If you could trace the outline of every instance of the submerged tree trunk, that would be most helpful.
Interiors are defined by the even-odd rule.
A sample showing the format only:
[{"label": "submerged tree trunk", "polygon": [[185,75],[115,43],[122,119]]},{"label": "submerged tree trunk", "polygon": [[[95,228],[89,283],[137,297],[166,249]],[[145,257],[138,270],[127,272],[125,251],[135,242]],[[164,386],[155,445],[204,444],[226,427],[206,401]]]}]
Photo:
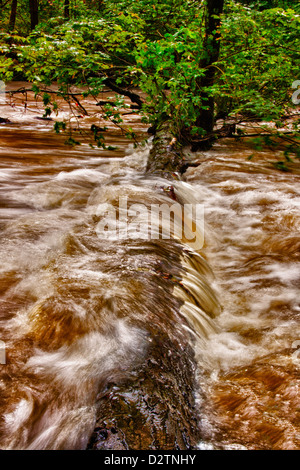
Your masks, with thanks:
[{"label": "submerged tree trunk", "polygon": [[[176,450],[197,449],[197,445],[201,438],[200,419],[200,411],[196,404],[196,395],[202,394],[197,385],[197,366],[191,338],[183,333],[184,318],[180,318],[180,302],[173,294],[174,285],[168,278],[153,295],[157,301],[156,305],[147,305],[148,298],[144,299],[145,311],[154,310],[151,320],[145,317],[144,326],[146,325],[151,341],[144,362],[136,367],[131,377],[123,382],[111,384],[99,397],[96,425],[87,449],[100,450],[146,449],[161,450]],[[184,171],[186,166],[181,149],[172,133],[172,125],[170,117],[156,129],[147,165],[146,172],[173,180],[179,177]],[[223,9],[224,0],[207,0],[206,33],[205,41],[207,53],[200,66],[206,69],[206,73],[199,83],[202,90],[213,84],[216,72],[212,64],[218,60],[220,50],[218,28],[220,24],[219,16]],[[201,97],[206,98],[208,110],[201,110],[197,125],[209,133],[213,132],[214,120],[214,101],[204,90]],[[167,249],[173,256],[178,257],[177,263],[180,263],[180,248],[177,253],[176,245],[170,242]],[[161,316],[171,319],[168,330],[162,329]],[[180,282],[180,273],[176,272],[176,280]],[[153,251],[153,257],[157,256],[157,251]],[[170,191],[170,196],[177,196]],[[177,314],[174,319],[174,310]]]},{"label": "submerged tree trunk", "polygon": [[33,30],[38,24],[39,19],[38,18],[38,0],[29,0],[29,4],[31,23],[31,30]]},{"label": "submerged tree trunk", "polygon": [[195,449],[200,439],[198,417],[195,402],[195,365],[191,348],[186,344],[187,349],[179,348],[167,335],[156,330],[146,359],[140,370],[135,371],[136,377],[123,383],[112,385],[109,391],[99,400],[98,417],[94,432],[89,442],[88,449],[97,450],[145,450],[149,449],[178,450]]},{"label": "submerged tree trunk", "polygon": [[200,64],[200,67],[206,70],[206,71],[203,77],[199,78],[198,85],[202,99],[202,104],[207,109],[201,109],[199,116],[196,122],[196,126],[204,130],[206,136],[211,136],[211,138],[204,138],[202,141],[194,143],[193,150],[197,150],[197,148],[210,146],[213,139],[212,135],[214,127],[214,98],[205,89],[213,85],[215,80],[216,70],[213,63],[218,62],[220,50],[220,34],[219,30],[221,21],[220,15],[222,14],[224,6],[224,0],[206,0],[205,25],[204,54]]},{"label": "submerged tree trunk", "polygon": [[[174,240],[164,240],[164,247],[150,240],[145,250],[150,253],[153,260],[153,268],[148,271],[147,288],[135,293],[135,305],[142,306],[145,316],[140,327],[146,329],[149,336],[149,345],[145,356],[141,363],[137,364],[130,377],[118,383],[113,383],[99,395],[96,425],[87,447],[91,450],[196,450],[201,437],[200,420],[200,411],[196,400],[201,394],[197,380],[198,367],[193,346],[194,338],[186,328],[187,323],[180,310],[184,302],[174,295],[174,287],[180,282],[185,268],[181,265],[182,246]],[[181,173],[183,168],[183,160],[167,122],[156,131],[148,161],[146,173],[175,180],[177,173]],[[158,264],[163,275],[158,279],[154,272]],[[169,194],[171,199],[177,199],[171,190]],[[160,254],[163,247],[165,258]]]},{"label": "submerged tree trunk", "polygon": [[11,10],[9,24],[9,28],[8,26],[9,31],[13,31],[15,27],[16,18],[17,10],[17,5],[18,1],[16,0],[12,0]]},{"label": "submerged tree trunk", "polygon": [[64,17],[65,19],[69,19],[70,17],[70,2],[69,0],[65,0],[64,3]]}]

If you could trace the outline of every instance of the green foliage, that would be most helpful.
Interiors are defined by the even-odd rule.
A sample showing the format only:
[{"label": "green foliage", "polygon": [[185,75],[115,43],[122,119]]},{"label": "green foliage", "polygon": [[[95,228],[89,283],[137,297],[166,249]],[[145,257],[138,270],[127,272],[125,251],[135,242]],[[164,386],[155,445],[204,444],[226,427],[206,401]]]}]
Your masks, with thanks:
[{"label": "green foliage", "polygon": [[82,144],[78,141],[77,141],[71,137],[70,137],[65,141],[65,145],[72,146],[80,145]]},{"label": "green foliage", "polygon": [[23,72],[27,80],[33,83],[48,85],[55,81],[60,85],[62,94],[67,90],[69,85],[88,86],[89,90],[85,95],[97,96],[103,88],[104,78],[112,73],[113,69],[117,68],[118,72],[126,75],[127,66],[135,63],[134,56],[134,51],[142,39],[140,34],[125,30],[117,23],[106,22],[102,19],[83,19],[79,21],[70,20],[61,24],[57,17],[45,24],[41,25],[28,36],[26,44],[19,46],[16,50],[19,64],[23,67]]},{"label": "green foliage", "polygon": [[[5,4],[0,25],[0,79],[7,81],[20,75],[32,84],[34,92],[41,95],[45,108],[45,118],[58,109],[53,96],[40,90],[56,81],[60,96],[70,103],[70,86],[84,87],[84,98],[91,96],[96,98],[103,89],[107,77],[125,89],[135,87],[141,89],[147,98],[142,110],[143,121],[156,125],[168,118],[173,122],[173,133],[179,136],[187,128],[191,136],[205,135],[203,129],[197,124],[199,116],[209,107],[209,98],[214,96],[216,116],[238,116],[242,119],[269,121],[275,122],[278,128],[282,125],[284,116],[297,107],[292,102],[292,83],[299,78],[300,21],[298,1],[289,0],[245,0],[237,1],[227,0],[220,31],[221,46],[219,60],[212,65],[216,73],[210,86],[201,86],[202,79],[207,72],[206,60],[210,45],[205,27],[205,1],[199,3],[192,0],[164,0],[160,1],[140,0],[134,2],[127,0],[105,0],[101,2],[92,0],[70,0],[70,18],[64,18],[64,4],[62,0],[40,1],[40,23],[33,32],[29,32],[30,21],[27,0],[19,0],[18,5],[18,15],[14,34],[6,33],[10,11],[10,4]],[[124,97],[116,96],[114,107],[107,105],[100,108],[103,118],[119,127],[123,125],[120,110],[124,105]],[[105,135],[95,127],[92,131],[95,145],[105,147]],[[292,143],[288,151],[297,155],[298,144]],[[55,132],[66,130],[60,123],[56,123]],[[134,140],[135,134],[127,128],[126,135]],[[296,122],[294,131],[300,124]]]},{"label": "green foliage", "polygon": [[66,128],[66,123],[61,121],[56,121],[54,125],[54,129],[57,134],[60,133],[61,130],[65,130]]},{"label": "green foliage", "polygon": [[198,33],[201,28],[201,18],[196,18],[189,28],[181,27],[175,34],[165,34],[164,38],[159,41],[148,41],[139,48],[136,53],[136,66],[134,72],[138,77],[139,85],[147,95],[148,101],[144,109],[152,123],[157,122],[168,117],[172,118],[174,125],[174,132],[178,134],[183,127],[193,127],[202,106],[206,104],[201,97],[198,81],[205,71],[199,67],[202,54],[203,37]]},{"label": "green foliage", "polygon": [[299,68],[300,32],[300,17],[291,9],[273,8],[259,12],[240,5],[235,2],[229,2],[227,9],[227,13],[223,20],[222,29],[222,53],[218,66],[222,71],[222,75],[214,88],[215,96],[221,101],[226,101],[227,107],[232,114],[239,114],[268,121],[279,121],[292,106],[291,97],[291,85],[298,78]]},{"label": "green foliage", "polygon": [[13,70],[13,60],[4,56],[0,56],[0,79],[5,82],[5,81],[9,81],[12,80],[14,75]]}]

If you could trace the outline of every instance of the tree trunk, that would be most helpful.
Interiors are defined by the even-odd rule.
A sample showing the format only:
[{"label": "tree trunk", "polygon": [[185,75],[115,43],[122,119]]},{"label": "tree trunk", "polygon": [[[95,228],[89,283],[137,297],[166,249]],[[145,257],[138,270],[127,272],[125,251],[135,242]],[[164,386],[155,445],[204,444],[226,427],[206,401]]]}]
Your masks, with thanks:
[{"label": "tree trunk", "polygon": [[151,449],[160,450],[179,450],[196,449],[201,438],[200,433],[199,418],[195,402],[195,365],[193,355],[187,343],[185,349],[174,343],[167,335],[162,333],[157,328],[152,337],[152,343],[145,362],[139,370],[134,371],[135,378],[120,384],[112,384],[110,389],[99,400],[96,426],[92,435],[87,449],[94,450],[146,450]]},{"label": "tree trunk", "polygon": [[174,177],[174,173],[182,174],[185,170],[185,164],[179,144],[175,141],[170,129],[170,121],[166,121],[156,129],[152,147],[150,153],[147,164],[147,172],[158,174],[161,176],[173,179]]},{"label": "tree trunk", "polygon": [[[197,445],[202,437],[200,422],[200,410],[195,397],[203,398],[197,379],[199,367],[196,361],[193,339],[185,328],[187,319],[181,315],[182,302],[174,293],[175,284],[180,283],[185,270],[181,263],[182,249],[174,240],[166,240],[164,246],[157,246],[152,240],[147,247],[147,252],[151,254],[153,269],[147,269],[147,288],[135,292],[135,305],[138,312],[140,305],[144,313],[140,327],[146,329],[149,340],[149,346],[145,356],[132,372],[131,377],[123,381],[111,383],[98,397],[97,419],[87,449],[94,450],[197,450]],[[183,161],[171,131],[170,122],[166,121],[156,132],[148,161],[146,173],[168,178],[170,182],[169,196],[171,205],[176,197],[171,184],[177,177],[176,172],[182,173]],[[163,275],[158,280],[155,268],[158,264]],[[189,256],[192,264],[193,258],[192,252]]]},{"label": "tree trunk", "polygon": [[38,0],[29,0],[29,4],[31,23],[31,30],[33,30],[38,24]]},{"label": "tree trunk", "polygon": [[69,19],[70,17],[70,2],[69,0],[65,0],[64,3],[64,17],[65,19]]},{"label": "tree trunk", "polygon": [[[197,444],[200,440],[199,411],[195,398],[198,390],[196,375],[197,367],[194,351],[189,334],[184,327],[186,320],[179,317],[182,302],[173,295],[175,272],[177,281],[180,282],[181,274],[176,266],[180,263],[181,250],[176,243],[172,243],[168,240],[159,250],[157,245],[151,241],[146,245],[153,261],[153,272],[149,270],[145,279],[147,288],[135,293],[135,305],[138,312],[141,308],[144,314],[137,326],[146,331],[149,341],[146,353],[136,365],[127,379],[120,379],[108,384],[98,395],[97,418],[87,449],[94,450],[145,450],[149,449],[176,450],[196,449]],[[158,279],[154,271],[157,261],[164,272],[168,270],[170,276],[163,275]],[[166,250],[168,262],[161,255],[161,250]]]},{"label": "tree trunk", "polygon": [[[215,78],[216,70],[213,64],[218,61],[220,50],[220,35],[219,31],[221,20],[220,15],[222,14],[224,6],[224,0],[206,0],[205,25],[204,56],[200,63],[200,67],[207,70],[206,71],[205,75],[199,79],[198,84],[201,93],[202,103],[207,109],[201,109],[199,116],[196,122],[196,126],[204,130],[207,136],[213,134],[214,124],[214,98],[209,93],[202,90],[213,85]],[[211,142],[207,138],[203,140],[204,146],[209,146]],[[193,150],[197,150],[198,145],[196,142]],[[201,143],[199,143],[199,147],[201,147]]]},{"label": "tree trunk", "polygon": [[15,27],[16,18],[17,10],[17,0],[12,0],[11,10],[9,24],[9,28],[8,26],[9,31],[13,31]]}]

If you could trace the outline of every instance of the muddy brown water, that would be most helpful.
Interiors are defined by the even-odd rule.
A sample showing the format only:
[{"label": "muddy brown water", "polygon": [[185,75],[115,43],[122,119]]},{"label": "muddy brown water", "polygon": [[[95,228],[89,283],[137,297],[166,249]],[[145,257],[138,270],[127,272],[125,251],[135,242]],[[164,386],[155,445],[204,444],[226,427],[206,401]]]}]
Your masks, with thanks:
[{"label": "muddy brown water", "polygon": [[[22,97],[14,97],[12,109],[8,100],[0,105],[0,114],[12,122],[0,125],[0,213],[1,299],[0,338],[2,342],[0,387],[1,449],[85,449],[96,421],[96,398],[107,382],[129,375],[144,358],[151,338],[149,325],[156,324],[165,332],[176,322],[179,340],[190,334],[199,369],[198,381],[201,436],[198,449],[300,449],[299,399],[300,333],[299,323],[300,249],[300,173],[295,164],[288,173],[279,172],[270,164],[271,160],[281,158],[279,150],[256,151],[246,142],[220,141],[211,151],[185,156],[198,161],[199,165],[188,169],[182,181],[172,182],[144,174],[150,144],[136,149],[111,125],[107,132],[109,144],[119,147],[114,151],[91,148],[85,135],[81,146],[67,147],[64,137],[53,132],[53,122],[35,118],[43,116],[41,106],[30,93],[26,110]],[[199,203],[204,206],[204,246],[198,249],[178,240],[157,240],[133,239],[128,234],[121,239],[102,239],[96,231],[102,212],[108,203],[116,207],[120,198],[126,196],[129,203],[142,204],[147,208],[170,201],[170,185],[175,198],[183,204]],[[75,107],[72,120],[84,129],[97,122],[95,102],[89,102],[85,105],[90,115],[81,117]],[[125,121],[141,135],[147,137],[146,128],[135,114],[126,114]],[[163,289],[167,278],[172,279],[172,295],[156,296],[155,289]],[[56,119],[69,118],[69,108],[64,105]],[[14,83],[6,87],[15,89],[26,84]]]}]

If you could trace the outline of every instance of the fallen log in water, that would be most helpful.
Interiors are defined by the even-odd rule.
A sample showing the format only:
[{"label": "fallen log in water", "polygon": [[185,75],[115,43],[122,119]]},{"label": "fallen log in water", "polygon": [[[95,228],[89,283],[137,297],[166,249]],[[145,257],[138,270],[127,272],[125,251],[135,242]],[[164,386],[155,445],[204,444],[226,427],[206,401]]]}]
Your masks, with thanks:
[{"label": "fallen log in water", "polygon": [[184,348],[171,341],[167,335],[156,330],[145,361],[141,368],[135,372],[137,377],[122,384],[114,384],[104,397],[99,400],[98,417],[95,429],[87,449],[136,450],[156,449],[168,450],[195,449],[199,438],[198,420],[194,394],[195,390],[195,365],[193,359],[193,352],[188,344]]},{"label": "fallen log in water", "polygon": [[[196,449],[200,438],[199,413],[196,397],[198,390],[196,377],[197,369],[193,344],[194,337],[186,320],[180,311],[184,301],[179,299],[174,292],[175,286],[180,286],[184,269],[182,262],[183,245],[173,240],[164,241],[167,253],[165,257],[173,267],[173,275],[164,276],[157,281],[157,274],[148,279],[143,299],[137,291],[136,301],[146,312],[153,311],[150,315],[145,313],[144,323],[138,326],[145,328],[149,337],[149,347],[142,363],[133,370],[129,379],[116,383],[110,383],[105,392],[99,393],[96,425],[87,448],[91,450],[102,450],[106,449],[117,450],[125,449],[144,450],[150,449],[175,450]],[[178,179],[178,175],[184,171],[184,161],[180,151],[176,150],[175,140],[165,124],[155,135],[147,166],[147,173],[170,179]],[[157,246],[153,243],[151,250],[153,258],[153,271],[158,263],[164,263]],[[149,285],[152,285],[153,295],[149,295]]]}]

